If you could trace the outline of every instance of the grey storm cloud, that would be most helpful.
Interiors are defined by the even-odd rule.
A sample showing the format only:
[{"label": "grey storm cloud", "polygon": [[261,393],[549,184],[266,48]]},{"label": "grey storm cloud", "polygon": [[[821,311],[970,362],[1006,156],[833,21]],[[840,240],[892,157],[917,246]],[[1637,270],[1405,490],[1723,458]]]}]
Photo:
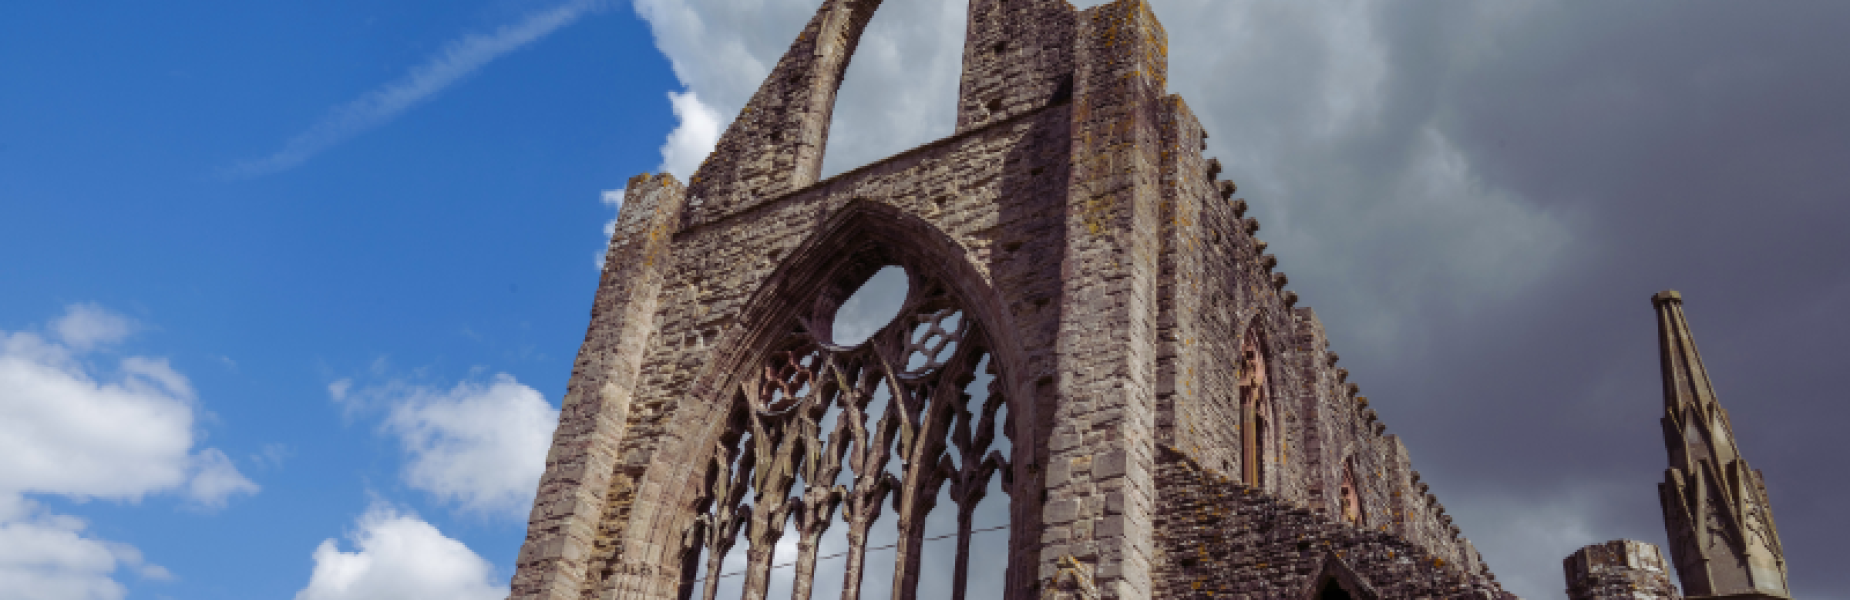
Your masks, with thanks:
[{"label": "grey storm cloud", "polygon": [[[1850,487],[1833,441],[1850,408],[1831,376],[1848,360],[1850,288],[1850,90],[1850,4],[1838,2],[1416,3],[1151,0],[1170,37],[1170,90],[1183,96],[1210,132],[1210,151],[1226,163],[1299,293],[1326,323],[1334,346],[1392,430],[1404,437],[1423,475],[1510,590],[1531,599],[1564,598],[1561,559],[1580,546],[1621,537],[1664,543],[1655,487],[1665,467],[1652,292],[1681,289],[1699,344],[1748,458],[1766,475],[1798,598],[1850,598],[1850,572],[1835,567],[1850,520],[1838,506]],[[835,117],[826,170],[834,174],[951,133],[965,0],[886,0],[853,59]],[[818,4],[815,0],[637,0],[682,82],[727,118],[737,112]]]}]

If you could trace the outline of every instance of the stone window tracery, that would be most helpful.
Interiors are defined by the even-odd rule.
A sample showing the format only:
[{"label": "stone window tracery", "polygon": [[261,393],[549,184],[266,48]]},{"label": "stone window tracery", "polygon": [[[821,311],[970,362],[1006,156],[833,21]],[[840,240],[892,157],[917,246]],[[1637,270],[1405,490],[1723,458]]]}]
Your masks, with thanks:
[{"label": "stone window tracery", "polygon": [[[909,270],[907,296],[897,317],[857,346],[834,345],[830,332],[836,306],[818,301],[824,315],[799,315],[763,355],[757,373],[736,391],[725,431],[712,445],[694,525],[683,538],[682,598],[722,600],[722,579],[742,574],[737,597],[755,600],[769,597],[773,569],[791,569],[790,598],[809,600],[817,586],[820,560],[841,561],[841,598],[859,599],[864,577],[892,572],[891,595],[873,591],[874,596],[909,600],[918,594],[926,541],[956,538],[949,595],[960,600],[970,591],[972,539],[980,533],[1006,539],[1006,524],[977,523],[977,508],[994,495],[1007,515],[1013,430],[1004,383],[985,330],[946,286]],[[888,510],[896,532],[891,569],[869,563],[875,524]],[[956,513],[954,530],[927,531],[927,516],[939,507]],[[822,553],[824,535],[846,529],[845,549]],[[744,568],[738,569],[737,544],[744,543]],[[949,550],[932,549],[934,565]]]}]

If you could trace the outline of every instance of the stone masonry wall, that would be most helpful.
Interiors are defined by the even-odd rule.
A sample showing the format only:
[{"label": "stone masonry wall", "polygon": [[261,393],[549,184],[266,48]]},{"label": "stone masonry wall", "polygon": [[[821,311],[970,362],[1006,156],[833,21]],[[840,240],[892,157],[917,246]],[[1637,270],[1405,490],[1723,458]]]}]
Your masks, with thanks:
[{"label": "stone masonry wall", "polygon": [[1069,101],[1072,95],[1077,11],[1065,0],[970,0],[955,130],[959,133],[994,123],[1053,104]]},{"label": "stone masonry wall", "polygon": [[538,489],[526,540],[519,553],[513,586],[527,598],[576,598],[599,547],[608,549],[612,533],[599,527],[607,514],[626,511],[631,499],[628,490],[634,471],[623,468],[618,458],[618,443],[629,439],[623,427],[635,395],[648,389],[638,378],[647,345],[658,326],[654,318],[671,258],[670,237],[680,217],[686,193],[672,177],[641,176],[631,179],[591,313],[591,323],[573,371],[545,471]]},{"label": "stone masonry wall", "polygon": [[1630,540],[1615,540],[1609,542],[1586,546],[1563,560],[1569,600],[1673,600],[1682,598],[1670,580],[1670,569],[1659,548],[1652,544]]},{"label": "stone masonry wall", "polygon": [[1362,585],[1364,598],[1392,599],[1417,598],[1498,599],[1513,598],[1484,573],[1466,568],[1390,534],[1330,521],[1308,509],[1269,497],[1198,465],[1184,455],[1165,449],[1159,462],[1157,528],[1159,543],[1156,594],[1160,598],[1216,598],[1285,599],[1310,598],[1312,589],[1335,561]]}]

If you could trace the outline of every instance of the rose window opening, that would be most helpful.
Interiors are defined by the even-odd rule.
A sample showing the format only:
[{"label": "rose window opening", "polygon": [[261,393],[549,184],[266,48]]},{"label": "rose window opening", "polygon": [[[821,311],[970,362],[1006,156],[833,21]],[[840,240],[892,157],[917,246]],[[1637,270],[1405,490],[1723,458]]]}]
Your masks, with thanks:
[{"label": "rose window opening", "polygon": [[694,523],[682,540],[681,599],[786,598],[1002,599],[1010,560],[1013,430],[1003,374],[986,329],[948,287],[916,271],[890,265],[865,278],[851,296],[832,303],[826,290],[812,315],[798,314],[771,341],[733,396],[723,432],[708,449]]}]

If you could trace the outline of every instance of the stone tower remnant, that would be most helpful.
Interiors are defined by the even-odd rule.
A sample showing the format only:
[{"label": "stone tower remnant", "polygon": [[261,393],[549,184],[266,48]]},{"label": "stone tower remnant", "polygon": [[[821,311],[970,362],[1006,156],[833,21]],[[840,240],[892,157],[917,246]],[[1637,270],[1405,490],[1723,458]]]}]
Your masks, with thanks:
[{"label": "stone tower remnant", "polygon": [[1681,294],[1667,290],[1652,297],[1658,320],[1665,409],[1662,425],[1670,464],[1659,490],[1671,554],[1685,594],[1692,598],[1789,598],[1786,566],[1762,474],[1748,466],[1737,445],[1727,411],[1720,405],[1686,320]]},{"label": "stone tower remnant", "polygon": [[[825,0],[689,182],[646,174],[630,180],[512,581],[512,598],[531,600],[778,598],[914,598],[928,585],[953,598],[1508,598],[1477,554],[1337,360],[1312,309],[1301,307],[1218,161],[1202,155],[1207,134],[1182,98],[1167,93],[1167,35],[1145,0],[1118,0],[1080,11],[1064,0],[971,0],[954,135],[824,180],[819,175],[837,88],[878,0]],[[864,341],[843,344],[833,332],[835,312],[877,271],[903,269],[908,288],[897,316]]]},{"label": "stone tower remnant", "polygon": [[1656,545],[1632,540],[1615,540],[1606,543],[1586,546],[1564,560],[1569,600],[1675,600],[1681,598],[1670,581],[1670,568]]}]

